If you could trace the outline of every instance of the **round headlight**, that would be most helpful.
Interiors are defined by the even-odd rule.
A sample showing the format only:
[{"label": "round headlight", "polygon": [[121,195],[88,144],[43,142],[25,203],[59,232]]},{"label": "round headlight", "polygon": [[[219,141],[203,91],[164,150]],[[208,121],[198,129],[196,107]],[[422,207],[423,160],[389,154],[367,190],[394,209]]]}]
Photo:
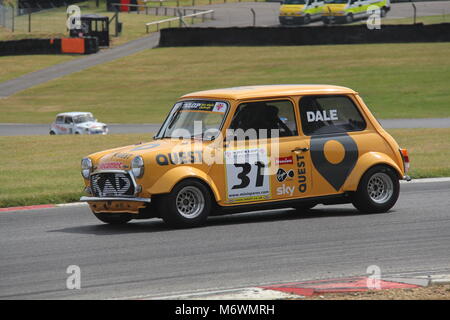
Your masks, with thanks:
[{"label": "round headlight", "polygon": [[142,157],[140,156],[136,156],[132,161],[132,162],[131,166],[133,175],[137,178],[139,178],[143,176],[144,172],[144,162]]},{"label": "round headlight", "polygon": [[92,162],[90,158],[83,158],[81,162],[81,170],[82,176],[86,179],[88,179],[90,175],[92,168],[93,167]]}]

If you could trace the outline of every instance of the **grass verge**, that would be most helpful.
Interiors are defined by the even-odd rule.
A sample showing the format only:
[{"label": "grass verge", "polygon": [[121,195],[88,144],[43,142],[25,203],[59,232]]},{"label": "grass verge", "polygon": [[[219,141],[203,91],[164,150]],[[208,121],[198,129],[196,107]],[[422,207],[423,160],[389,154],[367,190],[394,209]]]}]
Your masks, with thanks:
[{"label": "grass verge", "polygon": [[23,91],[0,101],[1,122],[38,123],[50,123],[58,112],[79,110],[92,112],[102,121],[109,123],[149,123],[162,121],[178,96],[193,91],[243,85],[297,83],[321,83],[341,85],[358,90],[374,114],[379,118],[450,117],[450,93],[447,86],[450,81],[450,46],[446,43],[415,43],[411,44],[388,44],[276,47],[207,47],[163,48],[148,50],[56,79]]},{"label": "grass verge", "polygon": [[32,57],[24,55],[25,56],[6,56],[0,57],[0,65],[5,67],[0,68],[0,83],[4,81],[10,80],[21,76],[25,74],[37,71],[60,63],[67,62],[71,60],[77,58],[72,55],[33,55]]},{"label": "grass verge", "polygon": [[[81,158],[91,153],[106,149],[150,140],[151,134],[129,134],[125,135],[89,136],[30,136],[0,137],[0,155],[1,159],[7,159],[0,168],[0,207],[5,207],[38,204],[71,202],[77,201],[82,194],[83,184],[80,172],[80,162]],[[390,131],[401,146],[409,149],[412,163],[411,174],[413,178],[427,177],[450,176],[450,166],[448,162],[450,155],[450,129],[399,129]]]}]

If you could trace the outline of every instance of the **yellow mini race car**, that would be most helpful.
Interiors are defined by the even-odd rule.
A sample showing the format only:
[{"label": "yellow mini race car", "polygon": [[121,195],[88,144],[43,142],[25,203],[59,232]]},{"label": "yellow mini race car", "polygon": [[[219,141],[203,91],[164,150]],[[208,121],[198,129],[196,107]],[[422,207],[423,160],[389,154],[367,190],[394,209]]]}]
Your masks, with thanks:
[{"label": "yellow mini race car", "polygon": [[399,195],[399,180],[408,178],[409,158],[406,150],[400,148],[393,138],[383,129],[356,92],[348,88],[328,85],[266,85],[201,91],[182,96],[175,104],[158,132],[152,141],[91,154],[82,160],[81,172],[84,179],[86,195],[80,201],[86,201],[97,218],[105,223],[120,224],[135,219],[160,218],[173,227],[192,227],[202,225],[208,216],[247,211],[289,207],[305,211],[319,204],[336,204],[351,203],[361,212],[370,213],[387,212],[396,202]]}]

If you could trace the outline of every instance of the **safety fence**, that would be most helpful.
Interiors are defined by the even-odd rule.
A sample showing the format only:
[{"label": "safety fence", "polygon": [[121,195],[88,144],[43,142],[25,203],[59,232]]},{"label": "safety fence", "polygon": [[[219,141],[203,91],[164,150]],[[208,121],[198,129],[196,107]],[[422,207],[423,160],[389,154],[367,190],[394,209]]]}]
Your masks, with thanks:
[{"label": "safety fence", "polygon": [[223,28],[171,28],[161,30],[160,47],[197,46],[250,46],[317,45],[342,44],[383,43],[433,42],[450,42],[450,23],[425,25],[421,24],[409,25],[383,25],[384,28],[371,30],[362,25],[329,27],[325,26],[311,27],[306,28],[302,27],[283,28],[277,27],[245,27]]},{"label": "safety fence", "polygon": [[187,15],[180,12],[179,17],[160,20],[147,23],[146,24],[146,33],[149,33],[149,30],[151,26],[155,25],[156,27],[156,31],[159,31],[162,24],[167,24],[170,29],[172,22],[177,23],[179,27],[181,27],[186,24],[186,20],[190,18],[192,24],[194,23],[194,19],[197,17],[201,17],[201,18],[203,22],[206,20],[206,16],[209,15],[211,19],[214,19],[214,10],[206,10],[208,11],[203,11],[197,12],[190,14]]}]

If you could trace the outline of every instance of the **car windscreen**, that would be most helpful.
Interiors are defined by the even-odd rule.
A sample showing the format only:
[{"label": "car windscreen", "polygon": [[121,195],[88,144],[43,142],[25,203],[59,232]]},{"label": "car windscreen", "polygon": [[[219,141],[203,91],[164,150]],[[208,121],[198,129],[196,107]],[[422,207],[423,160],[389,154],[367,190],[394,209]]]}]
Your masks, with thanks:
[{"label": "car windscreen", "polygon": [[285,0],[284,3],[284,4],[289,5],[304,5],[306,2],[306,0]]},{"label": "car windscreen", "polygon": [[226,114],[228,110],[228,103],[221,101],[191,100],[176,103],[172,110],[170,115],[166,120],[161,128],[160,132],[156,138],[201,138],[207,140],[215,139],[219,133]]},{"label": "car windscreen", "polygon": [[325,3],[330,4],[345,4],[349,1],[347,0],[325,0]]},{"label": "car windscreen", "polygon": [[74,117],[74,122],[77,123],[82,123],[92,121],[92,122],[96,120],[91,116],[89,115],[79,115],[81,116]]}]

